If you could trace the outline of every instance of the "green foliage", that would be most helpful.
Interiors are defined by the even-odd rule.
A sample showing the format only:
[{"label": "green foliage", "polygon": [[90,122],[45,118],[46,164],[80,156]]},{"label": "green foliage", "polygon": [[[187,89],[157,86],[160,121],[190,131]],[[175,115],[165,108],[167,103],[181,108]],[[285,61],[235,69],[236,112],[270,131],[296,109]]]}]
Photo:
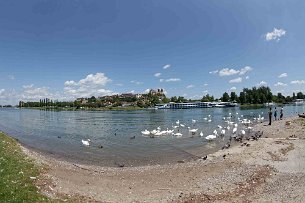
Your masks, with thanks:
[{"label": "green foliage", "polygon": [[2,133],[0,133],[0,175],[1,179],[0,184],[0,198],[1,202],[49,202],[48,198],[38,193],[38,189],[34,186],[33,181],[30,177],[36,177],[39,175],[39,171],[32,161],[25,157],[22,152],[16,141],[8,137]]},{"label": "green foliage", "polygon": [[214,97],[209,95],[210,94],[206,94],[206,96],[205,94],[201,100],[203,102],[213,102],[214,101]]},{"label": "green foliage", "polygon": [[226,92],[225,92],[222,97],[221,100],[224,102],[228,102],[230,99],[230,97],[228,93]]}]

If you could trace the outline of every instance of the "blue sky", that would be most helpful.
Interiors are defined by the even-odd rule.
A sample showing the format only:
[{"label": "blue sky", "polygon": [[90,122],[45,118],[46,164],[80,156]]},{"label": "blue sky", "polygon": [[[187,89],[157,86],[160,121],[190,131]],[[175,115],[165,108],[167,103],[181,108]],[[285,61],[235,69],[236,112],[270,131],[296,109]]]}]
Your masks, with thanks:
[{"label": "blue sky", "polygon": [[185,1],[181,0],[127,1],[95,1],[91,0],[75,1],[48,0],[40,1],[27,0],[29,1],[0,1],[0,104],[15,103],[19,100],[38,100],[45,97],[63,100],[68,100],[84,96],[102,96],[108,94],[129,92],[142,93],[151,88],[164,88],[168,96],[181,95],[187,98],[200,98],[207,93],[220,97],[224,91],[230,92],[232,90],[238,93],[245,87],[258,86],[264,84],[270,86],[274,93],[281,91],[285,96],[295,91],[305,92],[305,11],[305,1],[299,0],[286,1],[282,0],[259,1],[193,0]]}]

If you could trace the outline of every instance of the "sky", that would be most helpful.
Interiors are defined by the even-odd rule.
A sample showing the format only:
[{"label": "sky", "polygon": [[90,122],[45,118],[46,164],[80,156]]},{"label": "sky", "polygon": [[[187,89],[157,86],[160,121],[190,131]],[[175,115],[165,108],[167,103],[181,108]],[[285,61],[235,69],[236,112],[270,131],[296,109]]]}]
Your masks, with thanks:
[{"label": "sky", "polygon": [[289,0],[250,1],[238,0],[233,1],[221,0],[156,0],[152,1],[132,0],[128,1],[122,0],[76,0],[72,1],[52,0],[0,1],[0,104],[17,104],[19,100],[28,101],[36,101],[45,97],[61,100],[71,100],[81,97],[101,96],[131,92],[136,93],[143,93],[150,89],[164,88],[167,96],[182,96],[192,99],[202,98],[206,93],[220,98],[223,92],[240,92],[245,87],[268,85],[276,95],[277,91],[289,96],[294,92],[305,91],[305,0]]}]

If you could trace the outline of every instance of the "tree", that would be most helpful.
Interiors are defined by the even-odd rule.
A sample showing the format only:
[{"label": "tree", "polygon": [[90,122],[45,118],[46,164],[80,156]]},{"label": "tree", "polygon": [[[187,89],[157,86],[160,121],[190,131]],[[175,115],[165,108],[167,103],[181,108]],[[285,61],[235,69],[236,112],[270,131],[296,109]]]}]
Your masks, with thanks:
[{"label": "tree", "polygon": [[231,102],[236,102],[237,100],[237,94],[235,92],[231,92],[230,99]]},{"label": "tree", "polygon": [[214,97],[209,95],[209,94],[204,95],[206,96],[202,96],[204,97],[200,100],[203,102],[210,102],[214,101]]},{"label": "tree", "polygon": [[239,99],[241,104],[245,104],[246,103],[246,99],[245,92],[240,92],[240,96]]},{"label": "tree", "polygon": [[223,95],[222,100],[224,102],[228,102],[230,99],[230,97],[228,93],[226,91]]},{"label": "tree", "polygon": [[304,94],[302,92],[298,92],[297,95],[297,99],[304,99]]},{"label": "tree", "polygon": [[171,97],[170,101],[173,102],[177,102],[178,100],[176,96],[172,97]]}]

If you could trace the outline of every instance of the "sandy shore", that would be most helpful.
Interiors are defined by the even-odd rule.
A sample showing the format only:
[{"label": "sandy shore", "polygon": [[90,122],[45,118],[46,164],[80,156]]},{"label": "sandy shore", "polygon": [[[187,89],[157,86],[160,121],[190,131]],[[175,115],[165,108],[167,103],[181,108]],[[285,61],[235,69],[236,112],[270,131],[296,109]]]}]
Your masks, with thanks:
[{"label": "sandy shore", "polygon": [[39,164],[47,165],[48,169],[35,182],[42,192],[51,197],[71,197],[79,201],[116,202],[304,202],[305,192],[305,120],[294,117],[279,121],[273,122],[272,126],[268,126],[264,123],[256,125],[254,130],[259,130],[264,132],[263,136],[257,141],[246,141],[249,146],[237,146],[208,155],[206,160],[201,159],[185,163],[138,167],[109,168],[76,164],[59,161],[23,147],[24,152]]}]

